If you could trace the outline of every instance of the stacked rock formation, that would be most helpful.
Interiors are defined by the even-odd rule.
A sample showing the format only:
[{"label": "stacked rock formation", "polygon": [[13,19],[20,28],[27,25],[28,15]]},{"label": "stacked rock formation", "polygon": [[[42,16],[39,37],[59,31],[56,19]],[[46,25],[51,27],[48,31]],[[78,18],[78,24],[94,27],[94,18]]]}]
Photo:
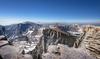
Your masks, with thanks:
[{"label": "stacked rock formation", "polygon": [[81,35],[79,39],[78,38],[74,45],[75,48],[82,48],[86,49],[88,53],[98,59],[100,59],[100,27],[98,26],[88,25],[84,27],[83,28],[83,33],[84,31],[83,35]]},{"label": "stacked rock formation", "polygon": [[88,49],[87,50],[90,54],[91,55],[95,57],[97,58],[95,59],[100,59],[100,27],[94,26],[88,26],[85,28],[86,34],[84,39],[81,43],[81,47]]}]

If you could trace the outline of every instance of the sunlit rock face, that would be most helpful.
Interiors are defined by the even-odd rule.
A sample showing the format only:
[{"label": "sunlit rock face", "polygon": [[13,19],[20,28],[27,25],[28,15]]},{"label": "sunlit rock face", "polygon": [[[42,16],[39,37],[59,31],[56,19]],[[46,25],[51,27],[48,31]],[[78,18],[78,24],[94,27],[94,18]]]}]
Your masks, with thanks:
[{"label": "sunlit rock face", "polygon": [[61,44],[57,44],[59,45],[50,45],[48,48],[48,52],[43,54],[42,57],[42,59],[95,59],[95,58],[91,56],[85,51],[79,48],[80,49],[73,48],[69,48],[68,46]]},{"label": "sunlit rock face", "polygon": [[97,59],[100,59],[100,27],[99,26],[95,26],[89,25],[87,26],[85,26],[83,30],[84,30],[85,36],[84,34],[83,38],[81,42],[79,40],[78,43],[80,43],[79,47],[77,48],[85,48],[89,54]]},{"label": "sunlit rock face", "polygon": [[99,31],[100,27],[92,27],[94,28],[89,28],[89,30],[88,30],[85,38],[82,43],[82,46],[83,44],[88,51],[89,49],[90,54],[97,58],[98,59],[100,59],[100,29]]},{"label": "sunlit rock face", "polygon": [[88,40],[91,40],[87,42],[88,46],[87,44],[86,49],[88,49],[91,55],[92,55],[98,59],[100,59],[100,30],[98,33],[94,33],[96,34],[91,37],[93,38],[87,37]]}]

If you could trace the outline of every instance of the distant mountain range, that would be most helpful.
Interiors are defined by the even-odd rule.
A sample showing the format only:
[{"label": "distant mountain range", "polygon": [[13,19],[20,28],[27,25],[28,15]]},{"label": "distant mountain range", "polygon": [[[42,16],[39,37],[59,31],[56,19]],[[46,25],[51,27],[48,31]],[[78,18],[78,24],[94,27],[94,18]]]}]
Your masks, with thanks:
[{"label": "distant mountain range", "polygon": [[[49,25],[54,25],[57,24],[57,25],[65,25],[65,27],[62,27],[61,26],[59,28],[61,28],[61,30],[65,31],[69,30],[68,27],[69,26],[69,28],[72,28],[71,25],[68,25],[68,23],[46,23],[46,24],[37,24],[37,23],[33,23],[33,22],[23,22],[23,23],[19,23],[19,24],[11,24],[12,25],[2,26],[2,25],[0,25],[0,35],[4,35],[7,36],[7,38],[13,39],[14,37],[16,37],[16,36],[22,36],[22,34],[28,31],[28,29],[35,28],[35,29],[41,28],[41,27],[48,27]],[[79,25],[92,24],[92,25],[100,26],[100,23],[83,23],[83,24],[78,23]],[[66,29],[66,30],[65,29]],[[73,30],[73,29],[72,30]]]},{"label": "distant mountain range", "polygon": [[4,35],[8,37],[9,38],[17,36],[20,36],[30,28],[40,28],[42,25],[31,22],[25,22],[23,23],[15,24],[4,26],[0,26],[0,35]]}]

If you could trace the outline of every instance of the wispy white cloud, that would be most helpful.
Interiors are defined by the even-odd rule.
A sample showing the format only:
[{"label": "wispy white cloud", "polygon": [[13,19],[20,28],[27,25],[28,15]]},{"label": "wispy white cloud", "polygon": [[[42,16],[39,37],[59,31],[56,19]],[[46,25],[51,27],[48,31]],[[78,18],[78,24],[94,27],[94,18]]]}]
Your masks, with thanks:
[{"label": "wispy white cloud", "polygon": [[93,22],[91,23],[95,22],[99,22],[100,20],[95,20],[91,19],[93,20],[89,19],[79,19],[81,20],[75,19],[53,19],[47,18],[49,19],[45,18],[47,19],[43,18],[0,18],[0,25],[7,25],[12,24],[21,23],[27,21],[29,21],[37,23],[47,23],[58,22],[62,22],[66,23],[64,22],[69,23],[84,23]]},{"label": "wispy white cloud", "polygon": [[22,18],[18,18],[14,17],[16,18],[10,17],[6,17],[4,18],[0,18],[0,25],[8,25],[13,24],[20,23],[28,21],[38,23],[46,23],[59,22],[63,22],[57,19],[52,19],[48,18],[50,19],[38,18],[30,18],[26,17],[28,18],[20,17]]}]

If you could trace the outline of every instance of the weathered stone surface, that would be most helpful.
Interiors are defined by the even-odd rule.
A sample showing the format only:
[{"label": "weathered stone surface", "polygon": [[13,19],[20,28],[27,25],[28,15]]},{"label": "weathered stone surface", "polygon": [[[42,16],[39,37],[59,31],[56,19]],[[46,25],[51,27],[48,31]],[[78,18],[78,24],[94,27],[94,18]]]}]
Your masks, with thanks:
[{"label": "weathered stone surface", "polygon": [[96,33],[91,37],[93,38],[87,37],[87,39],[88,39],[86,43],[87,43],[86,48],[87,49],[89,50],[90,54],[97,58],[98,59],[100,59],[100,31]]},{"label": "weathered stone surface", "polygon": [[17,59],[18,50],[13,46],[7,45],[0,48],[0,55],[1,55],[3,59]]},{"label": "weathered stone surface", "polygon": [[[88,53],[94,57],[96,57],[96,59],[100,59],[100,27],[94,26],[87,26],[84,28],[85,36],[84,34],[83,39],[81,43],[78,48],[80,47],[81,48],[85,48],[88,52]],[[80,43],[80,42],[79,41],[79,43]]]},{"label": "weathered stone surface", "polygon": [[50,45],[48,48],[48,52],[42,55],[42,58],[45,59],[96,59],[94,57],[90,56],[87,52],[82,49],[78,48],[80,49],[74,48],[69,48],[68,46],[60,44],[56,45]]}]

